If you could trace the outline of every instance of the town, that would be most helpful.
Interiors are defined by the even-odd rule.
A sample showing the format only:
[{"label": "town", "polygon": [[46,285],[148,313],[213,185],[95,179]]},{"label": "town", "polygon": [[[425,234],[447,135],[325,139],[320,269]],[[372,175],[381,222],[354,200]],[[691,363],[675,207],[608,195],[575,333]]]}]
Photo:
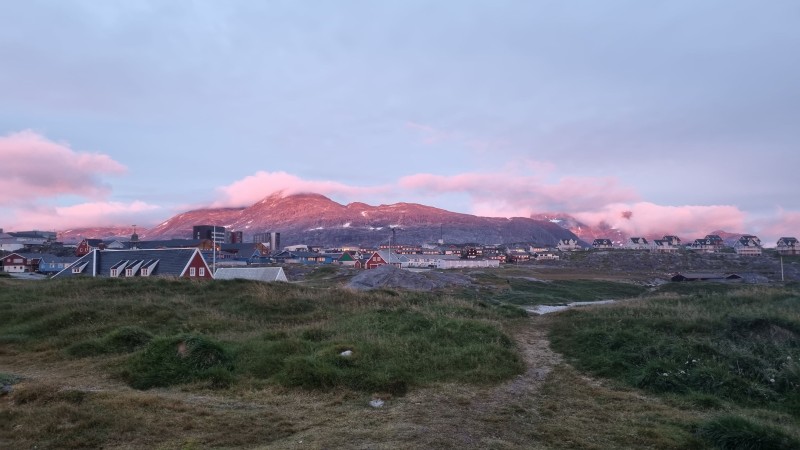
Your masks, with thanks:
[{"label": "town", "polygon": [[[198,225],[193,227],[191,239],[140,240],[134,228],[129,239],[85,239],[73,244],[58,242],[56,232],[38,231],[0,232],[0,254],[3,273],[36,273],[52,277],[82,276],[105,277],[133,277],[166,276],[197,278],[215,278],[220,269],[265,267],[297,264],[308,265],[336,265],[368,270],[389,264],[404,269],[463,269],[559,260],[564,252],[596,251],[603,250],[666,253],[690,252],[697,253],[734,253],[738,255],[758,257],[768,252],[778,255],[798,255],[798,240],[793,237],[780,237],[773,249],[765,250],[758,236],[744,234],[730,244],[718,235],[707,235],[685,245],[678,236],[666,235],[661,239],[648,240],[644,237],[630,237],[625,243],[615,243],[608,239],[596,239],[590,244],[577,239],[562,239],[554,246],[539,245],[533,242],[496,245],[483,245],[472,243],[449,243],[401,244],[395,242],[394,231],[388,242],[375,248],[348,246],[332,248],[316,245],[294,245],[282,247],[280,232],[265,232],[253,234],[251,242],[244,242],[242,231],[229,231],[224,226]],[[282,271],[261,271],[266,281],[287,281]]]}]

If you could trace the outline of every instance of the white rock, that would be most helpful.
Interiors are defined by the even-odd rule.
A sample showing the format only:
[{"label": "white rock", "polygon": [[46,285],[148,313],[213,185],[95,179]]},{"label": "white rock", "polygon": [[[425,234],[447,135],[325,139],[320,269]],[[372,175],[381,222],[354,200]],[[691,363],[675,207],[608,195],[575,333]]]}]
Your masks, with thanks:
[{"label": "white rock", "polygon": [[374,399],[369,402],[369,405],[375,408],[379,408],[383,406],[384,405],[384,401],[379,399]]},{"label": "white rock", "polygon": [[341,351],[340,356],[346,357],[348,357],[352,356],[353,353],[352,350],[346,350],[342,352]]}]

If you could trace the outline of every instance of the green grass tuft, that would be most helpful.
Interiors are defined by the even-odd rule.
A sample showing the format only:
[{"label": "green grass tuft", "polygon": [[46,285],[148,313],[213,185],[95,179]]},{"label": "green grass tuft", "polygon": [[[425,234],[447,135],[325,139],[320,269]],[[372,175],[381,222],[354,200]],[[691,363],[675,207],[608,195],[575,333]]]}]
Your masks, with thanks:
[{"label": "green grass tuft", "polygon": [[800,337],[800,310],[796,294],[780,290],[758,290],[724,294],[700,295],[676,298],[658,298],[626,304],[619,304],[591,311],[572,310],[561,314],[555,320],[551,335],[554,348],[570,357],[579,368],[653,392],[689,396],[708,395],[743,406],[773,406],[800,418]]},{"label": "green grass tuft", "polygon": [[778,429],[774,427],[758,424],[737,416],[723,416],[704,423],[698,429],[698,434],[716,448],[728,450],[792,450],[800,448],[800,441]]},{"label": "green grass tuft", "polygon": [[221,344],[201,336],[187,335],[174,337],[153,339],[144,350],[132,356],[125,366],[122,376],[135,389],[144,389],[174,385],[199,380],[209,380],[215,385],[228,385],[232,380],[232,359],[229,353]]}]

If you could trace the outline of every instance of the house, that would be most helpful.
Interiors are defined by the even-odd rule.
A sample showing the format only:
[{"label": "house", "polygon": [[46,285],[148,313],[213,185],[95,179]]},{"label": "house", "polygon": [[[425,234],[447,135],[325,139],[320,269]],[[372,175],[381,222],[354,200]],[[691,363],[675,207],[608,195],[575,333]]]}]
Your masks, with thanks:
[{"label": "house", "polygon": [[398,267],[402,267],[403,263],[407,263],[408,259],[405,255],[399,255],[391,252],[380,250],[373,253],[367,260],[365,266],[366,269],[373,269],[388,264]]},{"label": "house", "polygon": [[295,251],[285,250],[272,256],[273,260],[278,263],[291,264],[330,264],[336,261],[341,255],[337,254],[327,254],[304,251]]},{"label": "house", "polygon": [[652,242],[651,250],[655,252],[662,253],[673,253],[679,251],[679,246],[672,243],[674,241],[662,239],[657,239]]},{"label": "house", "polygon": [[78,276],[99,277],[141,277],[156,276],[179,277],[197,279],[210,279],[214,276],[198,248],[170,248],[147,250],[136,249],[128,250],[109,250],[103,251],[96,249],[85,255],[63,270],[52,277],[59,278]]},{"label": "house", "polygon": [[232,279],[243,279],[267,282],[289,282],[282,267],[249,267],[247,268],[219,268],[214,274],[214,278],[218,280],[223,279],[227,280]]},{"label": "house", "polygon": [[743,235],[739,240],[735,242],[734,247],[736,254],[746,256],[758,256],[762,255],[762,249],[760,243],[760,239],[754,236],[750,235]]},{"label": "house", "polygon": [[75,252],[75,256],[81,257],[88,254],[92,251],[96,249],[104,249],[104,242],[100,239],[83,239],[77,246]]},{"label": "house", "polygon": [[[177,248],[197,248],[203,251],[214,251],[214,242],[210,239],[170,239],[168,240],[140,241],[131,243],[132,249],[154,249]],[[221,248],[219,244],[216,249],[219,252]]]},{"label": "house", "polygon": [[496,259],[470,259],[462,258],[456,255],[407,255],[405,262],[401,263],[401,267],[406,268],[426,268],[449,269],[461,268],[492,267],[499,267],[500,261]]},{"label": "house", "polygon": [[718,235],[716,235],[710,234],[705,236],[705,240],[711,243],[709,244],[713,246],[714,246],[717,252],[725,247],[725,243],[723,239]]},{"label": "house", "polygon": [[0,229],[0,251],[6,251],[13,252],[24,248],[25,244],[19,238],[15,237],[7,233],[3,233]]},{"label": "house", "polygon": [[351,266],[351,267],[356,265],[356,261],[358,260],[356,252],[352,252],[344,251],[341,255],[336,262],[340,265],[347,266]]},{"label": "house", "polygon": [[700,253],[713,253],[718,251],[719,247],[713,240],[706,238],[697,239],[688,247],[693,251]]},{"label": "house", "polygon": [[793,237],[781,237],[778,241],[776,246],[776,250],[778,254],[783,255],[796,255],[800,254],[800,248],[798,248],[798,240]]},{"label": "house", "polygon": [[578,240],[574,239],[560,239],[556,247],[560,251],[576,251],[581,249],[580,244],[579,246]]},{"label": "house", "polygon": [[545,252],[543,253],[537,253],[535,257],[537,261],[550,260],[559,260],[560,256],[554,253],[550,252]]},{"label": "house", "polygon": [[646,238],[642,237],[630,237],[626,243],[624,248],[631,250],[647,250],[651,249],[651,245]]},{"label": "house", "polygon": [[41,255],[41,260],[39,264],[39,272],[45,274],[54,274],[59,272],[67,267],[76,261],[79,257],[62,257],[46,254]]},{"label": "house", "polygon": [[0,264],[4,272],[15,273],[34,272],[38,270],[41,257],[41,255],[37,254],[12,253],[0,259]]},{"label": "house", "polygon": [[664,241],[668,242],[670,246],[676,247],[680,247],[681,241],[682,240],[678,237],[673,235],[666,235],[661,239]]},{"label": "house", "polygon": [[594,239],[592,246],[595,249],[609,249],[613,248],[613,244],[611,240],[609,239]]}]

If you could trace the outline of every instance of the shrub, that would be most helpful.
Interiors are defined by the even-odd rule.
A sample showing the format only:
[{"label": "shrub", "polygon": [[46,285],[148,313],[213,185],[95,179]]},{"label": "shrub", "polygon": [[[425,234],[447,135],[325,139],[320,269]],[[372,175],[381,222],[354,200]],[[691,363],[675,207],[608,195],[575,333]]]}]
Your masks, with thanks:
[{"label": "shrub", "polygon": [[175,337],[156,339],[150,342],[144,350],[132,356],[125,366],[122,375],[131,386],[137,389],[147,389],[153,387],[160,387],[206,379],[211,379],[213,383],[223,380],[230,380],[222,371],[232,371],[232,359],[227,350],[220,344],[201,336],[188,335]]},{"label": "shrub", "polygon": [[735,450],[790,450],[800,448],[800,441],[776,428],[755,423],[737,416],[723,416],[702,424],[698,429],[698,434],[717,448]]}]

